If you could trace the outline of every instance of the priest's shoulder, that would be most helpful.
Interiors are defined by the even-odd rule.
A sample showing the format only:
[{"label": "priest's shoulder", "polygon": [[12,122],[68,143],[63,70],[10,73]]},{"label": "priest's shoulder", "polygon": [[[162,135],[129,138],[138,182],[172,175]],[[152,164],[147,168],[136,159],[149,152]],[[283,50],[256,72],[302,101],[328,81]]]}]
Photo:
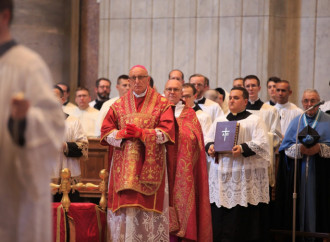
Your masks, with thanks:
[{"label": "priest's shoulder", "polygon": [[247,117],[246,120],[248,120],[250,122],[254,122],[263,121],[263,119],[258,115],[252,113],[252,114]]},{"label": "priest's shoulder", "polygon": [[322,120],[325,120],[322,122],[329,122],[330,124],[330,114],[327,113],[321,110],[321,116]]},{"label": "priest's shoulder", "polygon": [[126,93],[125,95],[119,98],[112,103],[113,104],[109,106],[111,107],[114,107],[119,105],[123,102],[123,98],[128,94]]},{"label": "priest's shoulder", "polygon": [[32,70],[42,68],[40,67],[48,69],[48,68],[46,64],[40,55],[34,51],[22,45],[18,45],[13,47],[5,55],[6,59],[6,64],[7,64],[19,67],[21,70],[26,68],[27,70],[32,69]]},{"label": "priest's shoulder", "polygon": [[273,106],[269,105],[271,104],[264,103],[261,108],[262,109],[272,111],[276,111],[277,113],[277,109]]},{"label": "priest's shoulder", "polygon": [[226,117],[225,115],[222,115],[218,117],[214,120],[214,123],[220,122],[224,122],[229,121]]},{"label": "priest's shoulder", "polygon": [[80,121],[77,117],[70,115],[66,118],[66,119],[65,121],[67,125],[71,125],[73,126],[77,125],[81,125]]},{"label": "priest's shoulder", "polygon": [[160,104],[162,106],[166,107],[173,106],[166,97],[163,96],[158,93],[155,95],[159,95],[157,97],[158,104]]}]

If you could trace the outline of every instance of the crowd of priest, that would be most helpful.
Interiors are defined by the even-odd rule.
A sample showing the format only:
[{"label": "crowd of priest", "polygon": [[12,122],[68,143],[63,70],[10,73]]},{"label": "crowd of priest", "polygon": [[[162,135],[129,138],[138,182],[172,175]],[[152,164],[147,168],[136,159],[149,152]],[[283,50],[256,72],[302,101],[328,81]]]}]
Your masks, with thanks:
[{"label": "crowd of priest", "polygon": [[330,233],[330,225],[330,122],[330,100],[320,106],[321,99],[316,89],[305,89],[301,100],[302,110],[288,100],[292,92],[289,82],[276,77],[269,78],[266,87],[271,100],[264,102],[258,97],[262,88],[258,76],[250,75],[233,80],[233,88],[228,92],[222,88],[211,89],[209,79],[201,74],[192,74],[186,82],[183,72],[178,69],[170,71],[165,87],[156,87],[145,66],[135,65],[117,79],[116,86],[119,96],[110,98],[112,83],[106,78],[97,79],[95,89],[96,99],[91,101],[91,92],[83,86],[75,90],[75,105],[69,101],[70,88],[65,82],[53,86],[48,67],[36,53],[14,41],[11,36],[9,28],[12,17],[12,0],[2,0],[0,4],[0,129],[0,194],[4,196],[0,200],[0,238],[4,241],[51,241],[51,219],[49,177],[58,185],[61,169],[70,168],[73,183],[78,183],[81,175],[80,159],[88,159],[88,137],[99,137],[102,145],[109,147],[109,171],[107,217],[108,241],[271,241],[270,228],[290,230],[293,213],[292,195],[294,180],[294,160],[297,159],[297,204],[296,229],[300,231]]}]

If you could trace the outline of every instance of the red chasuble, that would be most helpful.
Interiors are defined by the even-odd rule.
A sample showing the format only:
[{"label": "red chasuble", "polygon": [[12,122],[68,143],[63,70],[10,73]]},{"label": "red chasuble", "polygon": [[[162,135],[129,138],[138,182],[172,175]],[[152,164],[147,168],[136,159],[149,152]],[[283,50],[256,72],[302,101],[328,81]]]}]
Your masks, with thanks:
[{"label": "red chasuble", "polygon": [[101,144],[105,145],[109,145],[105,140],[108,135],[114,131],[124,129],[127,124],[133,124],[145,130],[145,136],[142,142],[139,138],[124,139],[121,144],[121,147],[113,147],[112,164],[110,175],[108,197],[108,209],[115,211],[122,207],[139,207],[149,211],[162,212],[163,206],[165,183],[165,176],[166,159],[165,144],[156,144],[156,133],[155,128],[160,130],[166,135],[170,142],[174,142],[175,137],[173,112],[170,104],[167,99],[163,97],[152,89],[149,88],[144,98],[136,98],[132,91],[129,92],[114,103],[111,107],[102,125],[101,132]]},{"label": "red chasuble", "polygon": [[193,109],[185,107],[180,116],[176,119],[177,123],[178,135],[176,135],[176,145],[167,145],[168,153],[168,166],[170,206],[170,233],[188,241],[212,241],[212,230],[211,211],[209,199],[209,193],[207,167],[206,157],[202,132],[200,124]]}]

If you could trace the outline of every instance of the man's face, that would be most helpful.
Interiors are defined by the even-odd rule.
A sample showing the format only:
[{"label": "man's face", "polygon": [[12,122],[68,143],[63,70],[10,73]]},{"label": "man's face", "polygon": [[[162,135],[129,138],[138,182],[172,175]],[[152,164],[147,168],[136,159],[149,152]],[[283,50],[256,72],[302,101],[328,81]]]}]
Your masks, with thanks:
[{"label": "man's face", "polygon": [[231,113],[238,113],[244,111],[246,107],[248,100],[243,98],[243,92],[240,90],[233,90],[230,92],[229,99],[229,104],[228,102],[229,109]]},{"label": "man's face", "polygon": [[83,90],[78,90],[80,91],[76,91],[76,94],[75,101],[79,108],[79,109],[84,110],[88,108],[89,107],[89,103],[91,100],[91,98],[88,92],[89,91]]},{"label": "man's face", "polygon": [[218,96],[218,102],[220,106],[222,105],[224,100],[222,99],[224,99],[222,94],[219,93]]},{"label": "man's face", "polygon": [[205,89],[205,82],[204,77],[195,76],[195,77],[190,78],[190,81],[189,82],[194,85],[197,91],[197,99],[203,98],[201,97],[203,96]]},{"label": "man's face", "polygon": [[177,80],[181,82],[183,85],[184,81],[182,77],[182,73],[179,71],[175,70],[171,72],[169,76],[169,79],[172,80]]},{"label": "man's face", "polygon": [[61,104],[63,104],[65,100],[64,101],[64,97],[65,96],[61,97],[61,93],[60,90],[56,89],[58,88],[53,88],[53,91],[56,97],[60,103]]},{"label": "man's face", "polygon": [[179,102],[182,97],[182,85],[180,81],[174,80],[168,80],[165,87],[165,93],[164,91],[165,96],[169,101],[175,105]]},{"label": "man's face", "polygon": [[60,84],[57,85],[63,90],[64,94],[63,98],[64,98],[65,101],[67,101],[69,97],[69,94],[67,90],[67,86]]},{"label": "man's face", "polygon": [[138,67],[133,68],[135,69],[130,70],[129,75],[130,85],[132,89],[135,93],[139,95],[146,91],[147,87],[148,87],[150,82],[150,78],[148,75],[147,71],[142,68]]},{"label": "man's face", "polygon": [[287,103],[290,95],[291,95],[292,91],[290,90],[289,89],[289,84],[287,83],[281,82],[276,84],[276,99],[277,103],[282,104],[283,104]]},{"label": "man's face", "polygon": [[269,81],[267,85],[267,90],[268,94],[271,99],[275,99],[276,97],[276,83],[272,81]]},{"label": "man's face", "polygon": [[95,91],[99,98],[104,100],[109,99],[109,97],[111,90],[111,85],[108,81],[104,80],[101,80],[99,83],[99,85],[96,89],[95,87]]},{"label": "man's face", "polygon": [[249,99],[252,101],[254,101],[258,99],[258,94],[261,88],[262,87],[258,86],[258,81],[255,79],[246,79],[245,82],[245,87],[249,94]]},{"label": "man's face", "polygon": [[239,80],[234,80],[233,83],[233,87],[244,87],[243,82],[243,80],[241,79],[237,79]]},{"label": "man's face", "polygon": [[3,33],[9,31],[10,13],[9,9],[3,9],[5,10],[0,11],[0,33]]},{"label": "man's face", "polygon": [[182,98],[185,102],[188,107],[193,107],[194,105],[194,101],[196,98],[196,93],[194,96],[193,91],[194,90],[190,87],[184,87],[182,90]]},{"label": "man's face", "polygon": [[118,89],[119,95],[120,97],[126,94],[130,89],[130,83],[128,79],[119,79],[119,84],[116,85],[117,91]]},{"label": "man's face", "polygon": [[[302,103],[304,110],[306,110],[320,101],[320,99],[318,95],[314,92],[305,92],[303,95],[302,99]],[[319,108],[320,107],[316,107],[307,112],[307,115],[312,116],[314,116],[317,112]]]}]

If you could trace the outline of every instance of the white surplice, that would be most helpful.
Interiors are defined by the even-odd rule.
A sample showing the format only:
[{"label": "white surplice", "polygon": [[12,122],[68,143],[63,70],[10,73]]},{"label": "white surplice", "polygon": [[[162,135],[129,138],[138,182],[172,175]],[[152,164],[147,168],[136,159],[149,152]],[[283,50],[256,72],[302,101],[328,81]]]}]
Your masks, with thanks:
[{"label": "white surplice", "polygon": [[110,108],[113,103],[119,99],[119,96],[112,98],[109,100],[103,103],[103,104],[98,114],[97,120],[96,123],[96,135],[98,138],[101,134],[101,127],[104,119]]},{"label": "white surplice", "polygon": [[267,129],[267,132],[269,132],[273,133],[274,137],[274,139],[273,143],[276,148],[280,143],[283,137],[282,137],[280,121],[280,117],[278,112],[276,108],[268,104],[264,103],[260,109],[261,110],[251,110],[247,109],[247,111],[251,112],[253,114],[257,115],[263,120],[266,125]]},{"label": "white surplice", "polygon": [[[52,241],[51,193],[49,188],[51,163],[57,159],[64,135],[64,115],[62,109],[51,88],[52,84],[50,73],[48,68],[38,55],[24,46],[18,45],[8,50],[0,59],[0,158],[0,215],[0,235],[1,241],[39,242]],[[19,92],[23,92],[25,99],[29,100],[30,104],[26,119],[26,126],[24,134],[25,140],[24,146],[19,146],[14,143],[8,129],[8,121],[10,114],[10,103],[12,96]]]},{"label": "white surplice", "polygon": [[[72,116],[68,116],[68,117],[65,121],[65,142],[74,142],[78,146],[79,150],[81,150],[83,158],[87,159],[88,155],[88,141],[87,137],[84,133],[82,126],[78,118]],[[60,178],[60,174],[61,170],[65,168],[69,168],[71,172],[71,177],[77,177],[81,175],[80,160],[81,157],[66,157],[61,149],[59,158],[56,163],[53,164],[52,169],[51,178]]]},{"label": "white surplice", "polygon": [[[240,156],[235,158],[230,154],[218,154],[218,164],[214,161],[211,162],[209,172],[209,181],[210,203],[214,203],[219,207],[233,208],[238,205],[245,207],[249,204],[256,205],[259,203],[269,203],[269,185],[268,176],[269,154],[268,155],[269,145],[265,123],[257,116],[252,114],[246,118],[238,121],[240,124],[237,144],[246,143],[250,149],[257,154],[248,157]],[[214,142],[217,122],[229,121],[223,116],[214,121],[204,143]]]},{"label": "white surplice", "polygon": [[[212,119],[212,121],[213,123],[215,119],[223,114],[222,110],[219,104],[211,100],[206,98],[204,104],[198,103],[198,104],[202,110],[210,115]],[[196,103],[199,100],[195,100]]]},{"label": "white surplice", "polygon": [[97,121],[99,110],[95,109],[96,108],[88,107],[87,109],[83,110],[79,109],[79,107],[75,107],[70,111],[69,115],[71,115],[79,119],[82,125],[84,131],[88,138],[89,137],[96,137],[98,136],[97,127]]},{"label": "white surplice", "polygon": [[281,130],[283,137],[291,121],[297,116],[303,113],[303,110],[299,108],[294,104],[289,102],[288,102],[284,104],[280,104],[278,103],[274,106],[278,111],[280,116]]}]

